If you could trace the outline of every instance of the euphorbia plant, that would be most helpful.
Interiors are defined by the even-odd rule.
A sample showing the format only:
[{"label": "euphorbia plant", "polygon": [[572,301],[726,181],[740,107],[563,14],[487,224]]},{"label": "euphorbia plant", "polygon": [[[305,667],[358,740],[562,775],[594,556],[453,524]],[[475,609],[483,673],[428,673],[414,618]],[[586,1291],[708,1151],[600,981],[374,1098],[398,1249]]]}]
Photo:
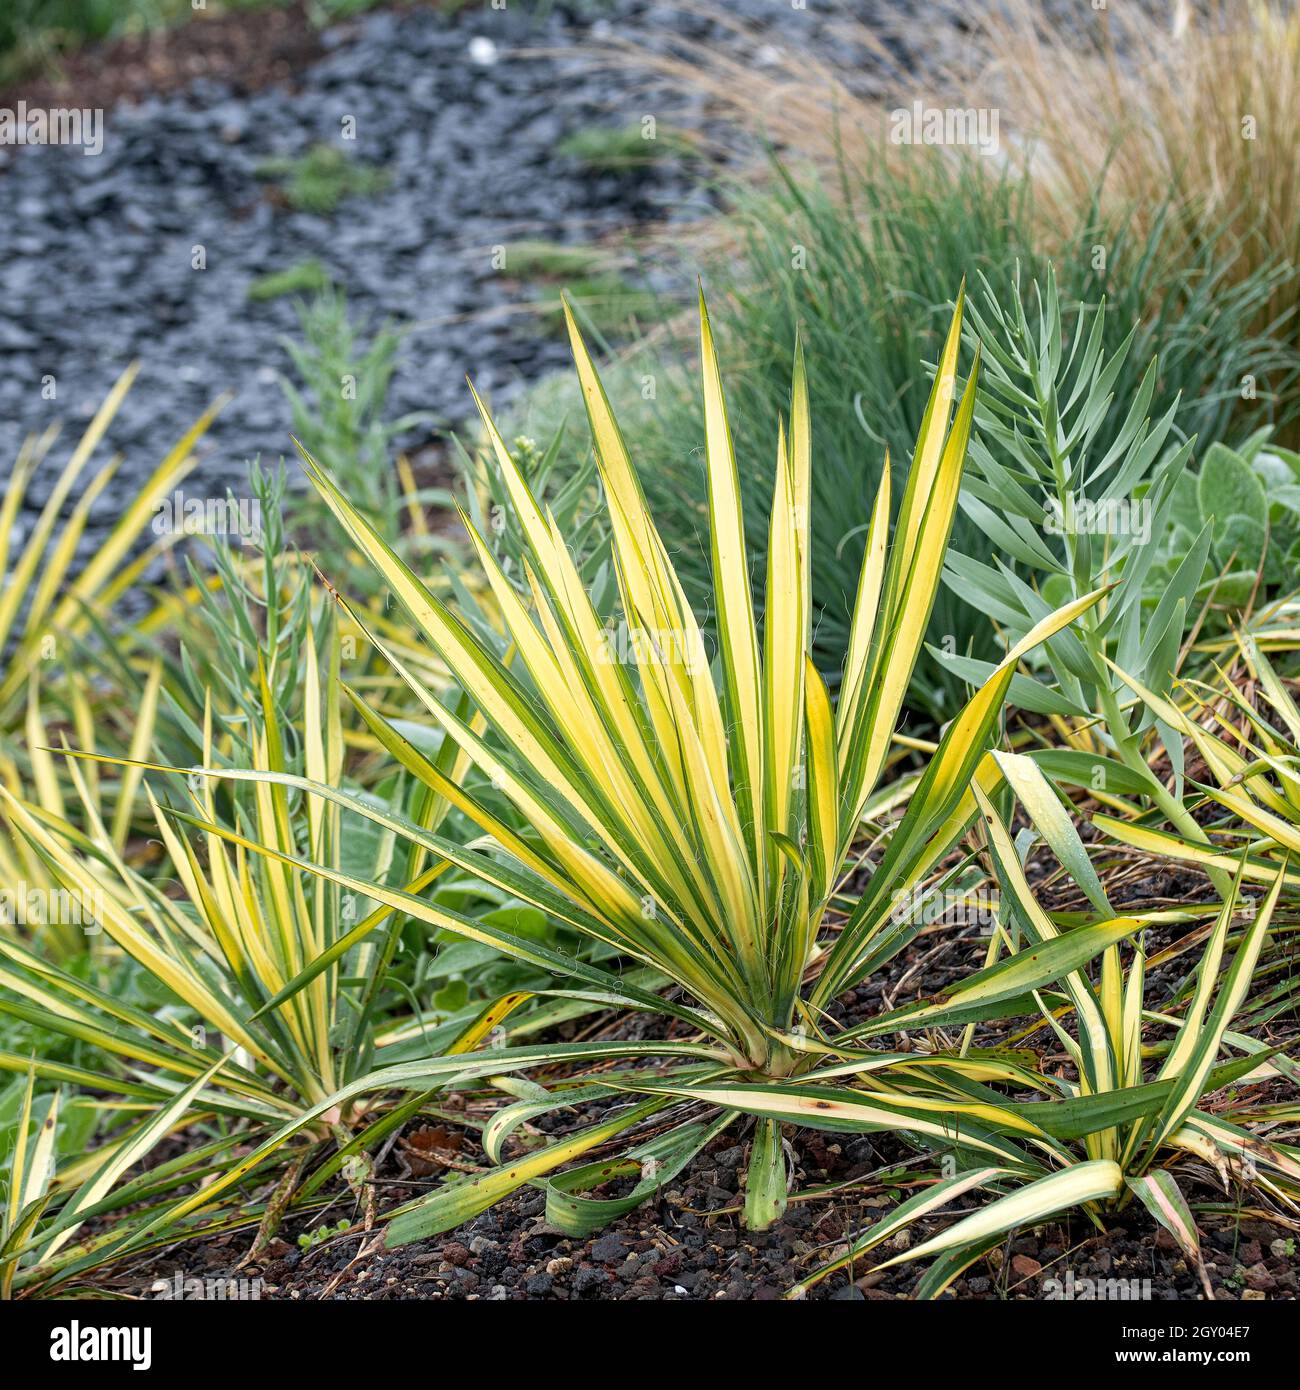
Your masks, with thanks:
[{"label": "euphorbia plant", "polygon": [[[1034,755],[1057,784],[1079,784],[1115,805],[1128,794],[1157,809],[1190,839],[1204,839],[1195,819],[1181,802],[1182,745],[1163,722],[1126,702],[1123,683],[1112,667],[1117,661],[1159,692],[1167,691],[1182,658],[1211,544],[1211,526],[1204,525],[1172,573],[1162,577],[1156,601],[1148,601],[1154,566],[1195,441],[1176,439],[1174,406],[1153,420],[1145,416],[1156,387],[1158,363],[1151,361],[1119,429],[1112,430],[1112,388],[1126,361],[1132,334],[1110,355],[1104,351],[1105,305],[1080,307],[1068,332],[1053,275],[1034,288],[1032,312],[1017,283],[1005,309],[986,288],[985,318],[975,308],[970,315],[990,358],[974,407],[976,435],[962,508],[1016,563],[948,553],[946,582],[1002,625],[1012,641],[1042,618],[1052,605],[1105,586],[1107,595],[1074,629],[1047,643],[1035,661],[1041,672],[1017,681],[1010,696],[1019,707],[1049,716],[1069,747],[1040,749]],[[1176,778],[1172,790],[1150,767],[1152,730],[1165,750]],[[983,679],[988,664],[939,653],[952,670],[970,679]],[[1222,900],[1230,893],[1231,875],[1212,863],[1207,870]]]},{"label": "euphorbia plant", "polygon": [[[812,438],[803,360],[794,369],[789,427],[777,439],[763,637],[755,625],[735,461],[708,318],[701,303],[701,346],[718,649],[713,660],[646,507],[622,436],[575,323],[569,327],[609,512],[625,635],[604,632],[554,520],[540,508],[484,409],[486,434],[528,547],[526,605],[473,524],[465,523],[516,655],[506,661],[420,580],[309,456],[310,478],[477,709],[472,719],[424,682],[378,637],[371,637],[431,716],[492,784],[480,794],[450,780],[359,696],[349,692],[373,733],[403,767],[481,827],[492,848],[463,847],[319,779],[223,770],[212,776],[281,782],[347,807],[545,912],[642,969],[642,984],[496,925],[490,932],[444,907],[216,827],[206,828],[426,921],[568,976],[577,998],[666,1015],[683,1040],[514,1046],[382,1070],[336,1093],[335,1104],[362,1088],[419,1087],[590,1061],[606,1064],[595,1078],[566,1073],[551,1096],[532,1085],[484,1134],[490,1156],[520,1121],[579,1100],[650,1095],[589,1129],[473,1180],[450,1185],[396,1218],[388,1234],[394,1244],[458,1224],[502,1195],[686,1099],[723,1109],[719,1121],[687,1126],[632,1150],[630,1165],[649,1159],[635,1197],[653,1191],[737,1113],[760,1116],[749,1172],[748,1219],[762,1224],[782,1209],[786,1178],[778,1125],[783,1118],[840,1130],[904,1129],[933,1145],[969,1147],[1015,1167],[1020,1151],[988,1122],[1027,1131],[1008,1111],[927,1089],[927,1062],[996,1079],[1023,1079],[1021,1068],[992,1059],[861,1052],[862,1040],[898,1026],[888,1015],[870,1021],[842,1048],[827,1032],[827,1006],[902,950],[922,924],[897,904],[931,874],[977,810],[970,789],[1019,657],[1092,605],[1088,594],[1047,616],[1014,647],[948,727],[859,903],[833,936],[823,921],[886,756],[940,580],[971,423],[977,366],[949,425],[960,338],[959,300],[896,516],[886,467],[871,521],[837,710],[810,658],[808,535]],[[989,1016],[1133,930],[1136,923],[1119,919],[1082,930],[1030,957],[998,963],[907,1016],[909,1024]],[[589,1224],[603,1208],[575,1197],[610,1171],[589,1165],[552,1183],[552,1219]],[[476,1044],[518,1001],[494,1007],[464,1046]],[[530,829],[518,834],[500,814],[498,796],[512,803]],[[844,1082],[870,1071],[870,1093]]]}]

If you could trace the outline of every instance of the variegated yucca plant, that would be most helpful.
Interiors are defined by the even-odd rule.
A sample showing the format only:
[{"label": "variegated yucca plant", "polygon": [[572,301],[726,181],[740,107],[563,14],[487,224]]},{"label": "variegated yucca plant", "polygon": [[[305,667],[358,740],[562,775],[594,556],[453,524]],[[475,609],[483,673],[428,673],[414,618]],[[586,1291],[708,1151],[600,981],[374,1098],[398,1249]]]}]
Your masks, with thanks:
[{"label": "variegated yucca plant", "polygon": [[[371,1067],[378,1015],[388,1009],[387,976],[402,923],[392,910],[272,858],[249,854],[238,842],[249,835],[283,859],[307,853],[327,866],[391,875],[411,893],[421,892],[448,867],[416,845],[402,858],[385,834],[360,834],[343,824],[339,808],[266,781],[239,790],[226,813],[217,808],[215,781],[194,779],[189,804],[204,823],[223,826],[232,845],[213,833],[193,843],[176,823],[185,813],[146,797],[165,872],[129,861],[118,834],[102,820],[92,776],[104,764],[119,764],[134,788],[160,764],[80,751],[68,757],[67,818],[0,787],[0,806],[16,834],[15,853],[81,909],[103,961],[129,961],[164,1007],[129,997],[100,975],[88,977],[9,934],[0,933],[0,1018],[65,1036],[82,1046],[79,1065],[0,1050],[0,1072],[31,1073],[44,1088],[70,1084],[101,1094],[106,1129],[142,1110],[155,1140],[159,1114],[173,1127],[211,1125],[223,1136],[194,1148],[195,1180],[228,1172],[231,1149],[289,1128],[275,1152],[286,1177],[271,1195],[243,1193],[218,1219],[240,1225],[255,1207],[266,1239],[292,1198],[301,1204],[340,1168],[367,1205],[365,1148],[403,1118],[398,1109],[332,1102],[335,1092]],[[246,755],[269,776],[294,768],[334,785],[345,785],[345,733],[339,701],[322,698],[336,688],[340,645],[332,614],[326,614],[324,654],[309,623],[302,631],[301,714],[292,728],[281,726],[273,691],[278,673],[259,669],[254,685],[261,702]],[[129,1218],[98,1241],[58,1251],[57,1276],[66,1279],[107,1259],[133,1229]],[[448,806],[424,794],[411,809],[423,825],[437,827]],[[199,755],[216,765],[214,720],[210,702],[201,720]],[[24,1251],[35,1252],[55,1228],[34,1216]],[[457,749],[449,741],[438,754],[443,774],[455,778]],[[307,1185],[296,1180],[308,1159],[321,1160]],[[115,1182],[134,1159],[111,1170]]]},{"label": "variegated yucca plant", "polygon": [[[369,635],[448,739],[491,784],[478,792],[447,776],[356,692],[348,692],[374,735],[405,770],[483,830],[483,843],[465,847],[320,777],[209,769],[207,775],[294,787],[357,814],[544,912],[627,964],[619,971],[544,947],[526,934],[473,921],[420,895],[361,878],[267,840],[208,824],[203,829],[423,921],[566,976],[561,998],[660,1014],[671,1026],[671,1039],[500,1046],[465,1056],[523,1000],[516,994],[495,1003],[447,1056],[381,1069],[344,1087],[318,1109],[344,1104],[359,1091],[494,1079],[520,1099],[488,1124],[483,1145],[494,1162],[520,1123],[581,1101],[612,1100],[608,1117],[570,1137],[443,1190],[395,1216],[387,1236],[395,1244],[456,1225],[506,1193],[672,1109],[683,1121],[634,1146],[615,1166],[642,1173],[625,1210],[670,1179],[716,1133],[742,1114],[757,1117],[748,1178],[747,1220],[771,1222],[787,1200],[780,1121],[851,1131],[902,1129],[932,1147],[970,1149],[1022,1171],[1021,1150],[996,1130],[1027,1131],[1012,1109],[960,1095],[951,1076],[1020,1082],[1024,1068],[976,1053],[964,1057],[871,1050],[869,1041],[897,1029],[996,1015],[1137,927],[1126,918],[1092,925],[1034,952],[996,963],[935,998],[859,1024],[850,1039],[838,1038],[828,1012],[834,1001],[894,957],[922,928],[921,914],[899,909],[919,886],[951,871],[942,861],[978,810],[971,790],[1018,659],[1094,603],[1089,594],[1048,615],[1016,645],[949,725],[849,917],[830,932],[826,914],[885,763],[940,579],[970,431],[977,367],[953,416],[961,311],[959,299],[898,509],[886,466],[876,498],[837,709],[810,658],[808,503],[813,440],[803,360],[794,369],[789,424],[777,439],[764,632],[756,630],[737,478],[718,362],[702,302],[700,337],[719,651],[712,659],[643,499],[624,441],[575,322],[568,322],[609,514],[626,641],[603,631],[556,524],[538,505],[484,408],[484,429],[527,544],[527,605],[471,522],[466,524],[514,651],[504,660],[410,569],[305,453],[312,482],[460,685],[473,717],[423,681],[382,637]],[[605,1162],[568,1171],[549,1184],[552,1219],[577,1230],[610,1216],[611,1202],[580,1195],[612,1172]],[[551,1090],[509,1077],[547,1068]],[[500,802],[511,804],[528,829],[510,829]],[[244,1160],[243,1172],[271,1155],[271,1142]]]},{"label": "variegated yucca plant", "polygon": [[1165,696],[1152,690],[1128,671],[1115,667],[1117,675],[1154,717],[1191,745],[1205,765],[1207,780],[1192,787],[1213,816],[1206,822],[1215,840],[1185,835],[1177,823],[1170,831],[1112,816],[1096,816],[1097,824],[1114,838],[1141,851],[1174,857],[1208,869],[1224,870],[1238,851],[1244,852],[1243,871],[1248,880],[1269,883],[1281,868],[1288,894],[1293,900],[1300,885],[1300,875],[1290,862],[1300,854],[1300,706],[1257,637],[1244,627],[1234,632],[1234,642],[1245,673],[1258,690],[1258,708],[1238,689],[1230,674],[1220,670],[1217,684],[1186,680]]},{"label": "variegated yucca plant", "polygon": [[226,400],[216,401],[166,454],[86,563],[77,570],[75,562],[95,505],[122,465],[121,454],[109,458],[83,487],[69,510],[70,500],[134,380],[137,368],[133,364],[121,374],[57,475],[48,496],[22,546],[13,552],[19,514],[36,471],[45,465],[58,433],[57,426],[25,441],[14,464],[0,509],[0,649],[6,657],[0,680],[0,736],[9,734],[22,713],[24,691],[32,671],[70,658],[72,644],[109,618],[116,603],[141,579],[152,562],[179,539],[175,534],[164,535],[145,548],[138,543],[160,500],[194,467],[193,451]]},{"label": "variegated yucca plant", "polygon": [[[108,663],[102,638],[121,599],[179,539],[173,532],[142,543],[157,504],[194,468],[194,451],[225,402],[221,397],[177,440],[83,564],[77,562],[94,510],[122,464],[122,455],[114,455],[84,478],[134,380],[135,365],[123,371],[55,476],[47,497],[21,545],[17,523],[37,471],[50,466],[58,426],[25,440],[12,467],[0,508],[0,784],[35,808],[49,823],[66,823],[78,800],[50,749],[52,726],[62,725],[83,750],[112,747],[138,760],[148,756],[158,707],[161,669],[156,660],[132,664],[117,654]],[[21,935],[51,957],[70,958],[86,950],[85,923],[26,908],[26,903],[58,902],[61,890],[11,826],[0,803],[0,935]],[[123,850],[131,825],[140,773],[127,767],[117,783],[101,786],[97,769],[90,772],[86,787],[116,849]]]},{"label": "variegated yucca plant", "polygon": [[[1233,1082],[1300,1078],[1294,1062],[1232,1027],[1247,1001],[1283,884],[1283,872],[1273,873],[1268,893],[1259,902],[1241,896],[1242,862],[1229,899],[1215,914],[1196,965],[1179,996],[1153,1009],[1147,999],[1147,958],[1142,937],[1106,947],[1094,972],[1085,965],[1062,975],[1058,987],[1033,995],[1045,1029],[1055,1034],[1068,1068],[1038,1079],[1052,1106],[1023,1108],[1041,1127],[1030,1161],[1038,1173],[1029,1179],[993,1165],[972,1166],[943,1177],[893,1211],[792,1290],[794,1298],[835,1271],[854,1266],[896,1233],[980,1187],[1000,1193],[998,1198],[880,1266],[934,1259],[918,1286],[918,1297],[932,1296],[1018,1226],[1033,1225],[1076,1207],[1095,1221],[1137,1199],[1174,1238],[1213,1299],[1192,1211],[1175,1175],[1179,1163],[1208,1166],[1229,1190],[1230,1178],[1254,1186],[1286,1210],[1300,1211],[1300,1150],[1259,1137],[1259,1128],[1294,1117],[1294,1108],[1233,1102]],[[1055,919],[1036,901],[1018,847],[988,795],[976,786],[989,858],[1000,889],[1001,912],[989,951],[1037,951],[1084,927]],[[1026,756],[998,752],[991,756],[1035,828],[1102,921],[1114,919],[1114,907],[1057,792],[1037,763]],[[1153,1029],[1173,1029],[1169,1041],[1156,1047],[1147,1041]],[[1152,911],[1136,924],[1151,927],[1171,915]],[[1231,948],[1230,928],[1238,917],[1245,923]]]},{"label": "variegated yucca plant", "polygon": [[62,1090],[36,1093],[37,1071],[34,1063],[14,1083],[20,1098],[11,1124],[0,1135],[0,1299],[46,1296],[78,1269],[93,1267],[119,1237],[110,1222],[90,1230],[88,1222],[174,1192],[177,1182],[200,1181],[211,1171],[205,1165],[230,1139],[194,1148],[126,1178],[127,1174],[186,1123],[187,1111],[211,1073],[203,1073],[173,1097],[108,1133],[86,1150],[86,1142],[98,1130],[98,1101],[83,1095],[64,1103]]}]

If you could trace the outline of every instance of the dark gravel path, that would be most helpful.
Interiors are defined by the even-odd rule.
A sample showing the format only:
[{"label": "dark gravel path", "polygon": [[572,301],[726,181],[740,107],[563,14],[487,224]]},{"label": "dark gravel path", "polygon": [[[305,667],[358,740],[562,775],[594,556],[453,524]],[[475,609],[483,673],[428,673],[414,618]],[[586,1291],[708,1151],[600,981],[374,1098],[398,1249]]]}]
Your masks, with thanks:
[{"label": "dark gravel path", "polygon": [[[139,356],[142,371],[109,436],[140,476],[218,392],[233,388],[238,397],[213,430],[213,479],[237,475],[245,456],[285,449],[288,415],[276,376],[288,364],[279,339],[297,326],[291,298],[249,302],[252,281],[314,256],[347,291],[356,310],[409,325],[404,368],[393,385],[393,408],[461,414],[466,370],[496,393],[521,371],[536,375],[564,360],[559,344],[522,336],[503,310],[518,293],[490,263],[493,245],[529,237],[580,239],[627,229],[682,206],[688,192],[680,167],[592,177],[580,162],[555,155],[556,142],[573,130],[607,119],[602,88],[572,55],[532,61],[510,56],[512,46],[542,43],[574,50],[586,27],[560,10],[536,22],[513,10],[448,18],[434,12],[380,13],[322,36],[327,55],[304,75],[299,93],[272,87],[243,98],[205,79],[180,96],[109,111],[102,156],[55,148],[15,150],[0,188],[7,210],[0,259],[0,420],[0,452],[11,457],[26,432],[61,416],[72,428],[86,420],[124,364]],[[258,169],[267,158],[302,155],[317,142],[329,142],[389,175],[381,194],[347,200],[329,217],[276,206]],[[57,378],[57,400],[42,400],[40,385],[47,372]],[[355,121],[356,141],[341,140],[342,122]],[[206,270],[193,269],[196,246],[204,248]]]},{"label": "dark gravel path", "polygon": [[[525,14],[526,7],[381,11],[313,35],[301,51],[324,54],[292,78],[249,93],[206,77],[178,92],[107,110],[103,153],[90,159],[77,148],[0,149],[0,457],[12,458],[26,434],[61,419],[65,434],[28,500],[39,506],[59,463],[123,366],[138,357],[142,370],[107,439],[128,461],[94,515],[108,520],[189,423],[223,390],[237,393],[209,435],[207,458],[192,488],[217,494],[240,479],[248,456],[278,457],[288,447],[289,415],[277,378],[289,365],[281,338],[298,330],[293,298],[249,301],[253,281],[314,257],[347,292],[354,315],[405,327],[404,356],[389,397],[393,416],[420,409],[444,421],[465,417],[467,371],[498,405],[519,385],[566,364],[565,346],[517,311],[528,292],[493,263],[493,248],[521,240],[614,240],[649,223],[698,216],[704,198],[680,157],[628,171],[602,172],[556,150],[566,135],[597,125],[627,127],[665,106],[634,73],[603,74],[590,64],[590,50],[604,39],[736,43],[710,20],[631,0],[567,1]],[[322,142],[386,173],[381,191],[349,198],[327,217],[287,208],[259,171],[268,158],[301,156]],[[764,19],[784,42],[826,42],[827,18],[760,0],[726,8]]]}]

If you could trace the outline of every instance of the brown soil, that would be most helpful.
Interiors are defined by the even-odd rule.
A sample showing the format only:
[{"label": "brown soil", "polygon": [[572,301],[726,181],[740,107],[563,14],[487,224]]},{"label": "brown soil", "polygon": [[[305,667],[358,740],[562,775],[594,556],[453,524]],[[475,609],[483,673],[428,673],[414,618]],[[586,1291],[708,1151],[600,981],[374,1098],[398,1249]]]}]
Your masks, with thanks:
[{"label": "brown soil", "polygon": [[187,87],[197,79],[217,80],[244,94],[277,83],[292,87],[299,72],[322,54],[319,30],[309,22],[303,0],[293,0],[288,6],[220,14],[197,11],[189,22],[76,49],[60,61],[57,72],[22,79],[0,95],[0,106],[11,106],[19,100],[42,106],[69,105],[110,108],[120,102],[139,103],[149,98]]}]

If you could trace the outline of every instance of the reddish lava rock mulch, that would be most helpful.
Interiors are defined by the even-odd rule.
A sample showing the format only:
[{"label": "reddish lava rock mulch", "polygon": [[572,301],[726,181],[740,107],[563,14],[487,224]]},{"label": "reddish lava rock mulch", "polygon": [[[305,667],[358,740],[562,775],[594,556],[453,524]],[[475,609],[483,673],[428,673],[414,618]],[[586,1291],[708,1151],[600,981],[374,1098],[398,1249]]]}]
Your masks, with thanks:
[{"label": "reddish lava rock mulch", "polygon": [[[787,1128],[795,1194],[782,1220],[765,1233],[746,1232],[739,1221],[749,1136],[739,1127],[718,1138],[662,1194],[588,1239],[572,1239],[546,1226],[544,1193],[527,1187],[451,1233],[395,1250],[382,1249],[382,1224],[369,1234],[358,1227],[304,1252],[291,1244],[302,1226],[289,1221],[261,1263],[238,1271],[264,1280],[260,1297],[277,1299],[624,1300],[775,1300],[911,1193],[907,1164],[931,1166],[894,1135],[838,1135]],[[955,1282],[943,1297],[965,1299],[1087,1298],[1096,1281],[1124,1280],[1133,1298],[1190,1301],[1204,1297],[1197,1273],[1141,1208],[1107,1218],[1102,1232],[1078,1212],[1035,1230],[1019,1230]],[[1300,1293],[1300,1263],[1294,1258],[1300,1223],[1262,1210],[1250,1190],[1224,1192],[1207,1168],[1202,1182],[1189,1181],[1187,1165],[1180,1177],[1199,1218],[1206,1266],[1217,1299],[1295,1299]],[[453,1124],[458,1096],[444,1098],[442,1117],[413,1120],[375,1170],[380,1212],[428,1191],[443,1168],[485,1163],[474,1129]],[[977,938],[952,935],[939,950],[929,936],[919,937],[886,971],[838,1003],[835,1012],[850,1021],[907,998],[933,992],[981,963],[983,946]],[[246,1232],[170,1248],[111,1272],[104,1289],[146,1297],[152,1281],[182,1275],[232,1277],[253,1236]],[[921,1273],[915,1264],[873,1273],[874,1266],[951,1223],[952,1212],[868,1255],[859,1268],[832,1276],[808,1293],[811,1299],[882,1301],[909,1297]],[[1182,893],[1195,900],[1197,884],[1169,880],[1162,872],[1135,886],[1135,897]],[[554,1136],[581,1127],[590,1115],[555,1114],[540,1118],[536,1128]],[[360,1216],[353,1195],[341,1189],[333,1206],[312,1224]],[[649,1035],[662,1021],[644,1015],[618,1021],[623,1034]],[[1161,993],[1185,966],[1176,958],[1148,981]],[[987,1031],[980,1043],[995,1046],[1003,1037]],[[817,1195],[809,1190],[847,1184],[844,1190]]]},{"label": "reddish lava rock mulch", "polygon": [[[262,1263],[238,1271],[262,1279],[261,1298],[368,1300],[774,1300],[828,1257],[848,1234],[866,1227],[898,1203],[867,1175],[906,1162],[912,1155],[891,1136],[819,1136],[805,1131],[793,1140],[802,1187],[864,1178],[864,1186],[831,1198],[792,1202],[784,1218],[766,1233],[743,1231],[738,1212],[747,1141],[724,1135],[662,1196],[586,1240],[569,1238],[545,1226],[543,1193],[526,1188],[453,1233],[392,1251],[380,1248],[379,1234],[356,1229],[305,1252],[279,1240]],[[1200,1282],[1174,1244],[1136,1209],[1110,1221],[1101,1233],[1079,1214],[1034,1231],[1020,1231],[954,1283],[944,1298],[1033,1300],[1088,1296],[1085,1281],[1128,1281],[1133,1298],[1191,1301],[1202,1297]],[[1205,1258],[1217,1299],[1296,1299],[1300,1284],[1293,1231],[1250,1214],[1201,1217]],[[246,1233],[162,1251],[147,1263],[117,1270],[106,1289],[148,1297],[152,1282],[183,1276],[232,1278],[251,1238]],[[868,1256],[854,1278],[838,1273],[809,1292],[812,1299],[885,1301],[908,1297],[920,1273],[915,1265],[873,1273],[871,1267],[919,1240],[905,1235]],[[419,1189],[381,1172],[386,1205],[418,1194]],[[1226,1195],[1206,1187],[1191,1196],[1223,1204]],[[346,1196],[324,1220],[354,1213]],[[459,1157],[480,1158],[468,1136]]]}]

